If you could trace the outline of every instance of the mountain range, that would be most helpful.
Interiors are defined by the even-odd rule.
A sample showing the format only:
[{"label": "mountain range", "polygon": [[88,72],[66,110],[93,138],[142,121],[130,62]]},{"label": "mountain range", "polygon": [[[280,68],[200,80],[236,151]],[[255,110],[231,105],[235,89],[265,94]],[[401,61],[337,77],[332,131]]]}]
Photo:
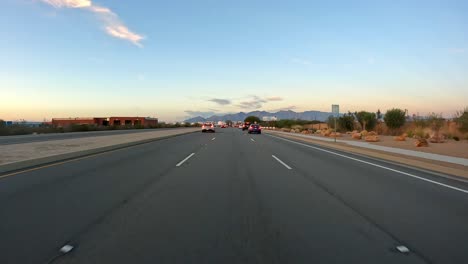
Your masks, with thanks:
[{"label": "mountain range", "polygon": [[261,119],[264,117],[275,117],[279,120],[284,119],[307,120],[311,120],[326,121],[331,114],[331,112],[311,111],[297,112],[290,110],[285,111],[271,112],[263,111],[241,112],[233,114],[218,115],[214,115],[206,118],[199,116],[187,119],[185,122],[193,123],[200,122],[210,121],[214,122],[230,120],[233,121],[243,121],[246,117],[251,116],[256,116]]}]

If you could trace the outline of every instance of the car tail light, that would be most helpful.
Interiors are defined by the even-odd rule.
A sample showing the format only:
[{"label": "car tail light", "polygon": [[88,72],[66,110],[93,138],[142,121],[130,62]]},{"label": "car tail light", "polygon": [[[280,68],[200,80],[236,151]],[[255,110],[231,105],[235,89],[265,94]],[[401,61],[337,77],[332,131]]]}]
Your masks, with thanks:
[{"label": "car tail light", "polygon": [[211,129],[212,128],[215,126],[211,125]]}]

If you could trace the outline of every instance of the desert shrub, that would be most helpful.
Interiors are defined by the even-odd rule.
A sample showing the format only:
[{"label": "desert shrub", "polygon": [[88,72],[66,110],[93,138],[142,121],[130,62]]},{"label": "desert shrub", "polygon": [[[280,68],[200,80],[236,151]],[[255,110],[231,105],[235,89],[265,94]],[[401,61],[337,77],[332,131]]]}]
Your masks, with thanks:
[{"label": "desert shrub", "polygon": [[[331,116],[329,116],[327,120],[327,124],[330,129],[335,129],[335,123],[335,117]],[[337,121],[336,123],[338,123],[338,120],[336,120]]]},{"label": "desert shrub", "polygon": [[414,132],[414,136],[418,137],[419,138],[424,138],[425,134],[424,130],[422,128],[418,127],[419,128],[416,128]]},{"label": "desert shrub", "polygon": [[384,122],[378,122],[377,127],[376,125],[375,131],[380,135],[384,135],[389,133],[389,129],[388,128]]},{"label": "desert shrub", "polygon": [[459,141],[461,139],[457,136],[455,136],[452,138],[456,141]]},{"label": "desert shrub", "polygon": [[350,131],[354,130],[354,119],[355,121],[354,115],[350,114],[345,114],[337,119],[338,126],[339,130],[344,131]]},{"label": "desert shrub", "polygon": [[419,118],[415,117],[413,120],[413,122],[415,126],[420,128],[424,128],[428,127],[428,121],[423,118]]},{"label": "desert shrub", "polygon": [[386,123],[387,127],[391,129],[394,134],[398,129],[404,125],[406,121],[405,113],[406,112],[400,109],[394,108],[392,109],[387,111],[384,117],[385,125]]},{"label": "desert shrub", "polygon": [[441,129],[444,126],[445,120],[443,119],[441,114],[431,113],[429,116],[427,121],[431,128],[434,133],[435,137],[438,137]]},{"label": "desert shrub", "polygon": [[365,130],[370,131],[374,129],[377,124],[377,117],[375,113],[373,113],[365,111],[359,111],[361,112],[356,112],[355,115],[363,130]]},{"label": "desert shrub", "polygon": [[457,113],[455,119],[460,131],[464,133],[467,132],[468,132],[468,107],[467,107],[462,111],[457,111]]},{"label": "desert shrub", "polygon": [[300,133],[303,129],[303,126],[299,125],[294,125],[290,128],[297,130],[299,130]]},{"label": "desert shrub", "polygon": [[415,135],[414,131],[410,130],[406,132],[408,137],[411,138],[413,138],[414,134]]}]

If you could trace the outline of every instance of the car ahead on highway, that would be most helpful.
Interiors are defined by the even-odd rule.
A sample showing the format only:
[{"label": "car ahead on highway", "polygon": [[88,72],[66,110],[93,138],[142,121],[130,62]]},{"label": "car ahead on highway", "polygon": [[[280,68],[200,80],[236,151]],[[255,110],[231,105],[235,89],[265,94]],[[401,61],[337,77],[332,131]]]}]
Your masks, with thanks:
[{"label": "car ahead on highway", "polygon": [[202,132],[215,132],[215,128],[214,124],[210,123],[204,123],[202,126]]},{"label": "car ahead on highway", "polygon": [[256,133],[261,134],[261,129],[260,125],[256,124],[251,124],[248,129],[248,133],[250,134],[252,133]]},{"label": "car ahead on highway", "polygon": [[250,126],[250,122],[245,122],[242,127],[243,132],[244,130],[248,130],[249,126]]}]

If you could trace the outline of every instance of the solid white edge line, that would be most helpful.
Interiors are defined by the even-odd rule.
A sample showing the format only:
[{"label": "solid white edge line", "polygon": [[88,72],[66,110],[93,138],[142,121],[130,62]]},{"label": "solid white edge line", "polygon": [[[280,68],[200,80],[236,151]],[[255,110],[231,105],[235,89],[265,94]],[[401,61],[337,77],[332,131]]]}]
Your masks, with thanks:
[{"label": "solid white edge line", "polygon": [[177,164],[176,163],[176,167],[179,167],[180,166],[194,155],[195,155],[195,153],[191,153],[191,154]]},{"label": "solid white edge line", "polygon": [[250,138],[252,142],[255,142],[255,140],[251,138]]},{"label": "solid white edge line", "polygon": [[284,166],[288,169],[291,170],[292,168],[285,163],[274,155],[271,156]]},{"label": "solid white edge line", "polygon": [[427,179],[423,177],[418,176],[408,173],[380,165],[366,161],[358,159],[348,156],[331,151],[309,145],[294,141],[271,135],[267,135],[269,136],[286,141],[293,143],[311,148],[332,154],[342,157],[370,165],[384,169],[402,174],[411,177],[428,182],[461,192],[466,193],[468,194],[468,190],[463,189],[435,181]]}]

